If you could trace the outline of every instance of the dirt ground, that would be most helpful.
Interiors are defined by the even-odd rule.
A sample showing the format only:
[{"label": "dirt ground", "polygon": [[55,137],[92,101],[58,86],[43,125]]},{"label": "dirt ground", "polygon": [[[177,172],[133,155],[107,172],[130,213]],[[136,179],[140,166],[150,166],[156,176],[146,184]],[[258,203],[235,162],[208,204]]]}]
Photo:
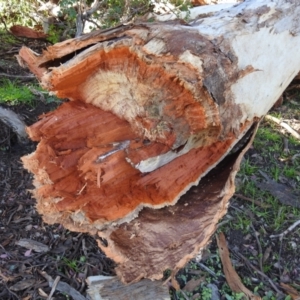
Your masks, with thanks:
[{"label": "dirt ground", "polygon": [[[33,152],[36,146],[33,142],[23,145],[18,143],[16,136],[12,130],[0,122],[0,300],[13,299],[29,300],[34,299],[46,299],[52,290],[49,284],[49,275],[54,279],[60,276],[60,281],[68,284],[86,297],[86,277],[94,275],[114,275],[114,263],[101,252],[96,243],[96,238],[86,234],[71,232],[65,229],[59,224],[51,226],[44,223],[41,217],[35,210],[35,201],[31,196],[30,191],[33,187],[32,182],[32,175],[23,169],[20,159],[23,155]],[[245,261],[241,262],[240,254],[247,256],[249,260],[263,254],[267,255],[268,244],[272,249],[280,250],[280,265],[276,254],[272,256],[271,270],[265,270],[266,274],[274,276],[276,284],[280,282],[294,283],[300,287],[300,276],[299,233],[295,232],[288,242],[291,247],[283,247],[280,240],[264,243],[261,251],[256,243],[255,232],[264,227],[264,219],[251,216],[250,208],[248,219],[252,220],[251,227],[255,230],[246,235],[242,227],[230,227],[227,232],[228,241],[234,255],[235,267],[240,270],[240,276],[251,279],[247,286],[253,287],[258,285],[260,280],[256,273]],[[221,288],[225,281],[224,275],[218,273],[221,266],[215,254],[217,248],[215,238],[208,249],[204,253],[203,264],[193,260],[184,270],[180,271],[177,278],[183,290],[187,283],[196,276],[203,276],[203,265],[212,266],[213,274],[210,284]],[[0,50],[0,73],[25,76],[30,75],[27,70],[20,68],[14,56],[18,51],[23,42],[16,42],[12,44],[3,44]],[[33,106],[23,104],[9,107],[19,114],[27,125],[31,125],[37,120],[39,115],[54,109],[59,103],[45,103],[37,97]],[[172,299],[230,299],[223,295],[218,298],[209,297],[205,298],[204,293],[200,291],[193,291],[194,296],[187,296],[188,291],[182,295],[173,291]],[[232,200],[228,215],[224,221],[229,222],[230,217],[234,218],[239,210],[245,210],[245,204],[241,203],[237,196]],[[260,159],[260,153],[255,147],[250,149],[245,158],[248,162],[252,160],[256,162]],[[72,299],[71,297],[55,291],[52,299]],[[45,45],[41,43],[32,42],[30,46],[38,51]],[[37,246],[33,249],[25,245],[28,240]],[[271,288],[264,285],[261,289],[266,295]],[[261,161],[261,170],[266,169],[267,161]],[[244,181],[243,176],[253,175],[246,173],[238,177],[238,181]],[[266,227],[266,232],[270,235],[274,229]],[[285,272],[284,264],[289,264],[289,272]],[[295,182],[295,189],[300,191],[299,182]],[[28,79],[24,80],[20,79],[20,84],[26,84]],[[282,296],[278,299],[289,299]],[[277,299],[271,297],[262,299]],[[295,149],[300,152],[300,147]],[[237,297],[232,299],[241,299]]]}]

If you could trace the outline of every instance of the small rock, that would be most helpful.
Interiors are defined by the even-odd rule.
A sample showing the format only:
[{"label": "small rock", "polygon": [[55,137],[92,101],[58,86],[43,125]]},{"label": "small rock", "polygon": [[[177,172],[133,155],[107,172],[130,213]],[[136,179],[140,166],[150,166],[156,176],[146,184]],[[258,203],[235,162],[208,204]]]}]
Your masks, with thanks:
[{"label": "small rock", "polygon": [[278,262],[274,263],[273,267],[274,266],[276,269],[283,269],[283,268]]},{"label": "small rock", "polygon": [[297,249],[297,245],[294,241],[290,241],[289,243],[294,250]]},{"label": "small rock", "polygon": [[25,230],[28,231],[30,231],[31,230],[33,226],[31,224],[26,226],[25,225]]},{"label": "small rock", "polygon": [[208,284],[207,287],[211,289],[212,293],[211,298],[211,300],[220,300],[220,294],[218,288],[215,284]]},{"label": "small rock", "polygon": [[290,276],[287,274],[282,274],[280,277],[280,281],[284,283],[290,283],[291,281]]}]

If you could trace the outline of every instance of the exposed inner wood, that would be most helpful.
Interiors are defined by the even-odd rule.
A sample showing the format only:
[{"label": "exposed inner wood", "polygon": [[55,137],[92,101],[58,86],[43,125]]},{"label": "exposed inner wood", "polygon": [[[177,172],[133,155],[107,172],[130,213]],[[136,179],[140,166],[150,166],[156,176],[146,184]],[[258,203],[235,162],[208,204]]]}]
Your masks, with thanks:
[{"label": "exposed inner wood", "polygon": [[161,279],[165,269],[172,269],[175,273],[181,268],[192,258],[196,256],[203,247],[205,247],[216,228],[217,223],[227,210],[228,201],[234,192],[234,179],[242,158],[244,154],[251,145],[256,129],[255,124],[241,141],[237,151],[227,157],[215,168],[202,178],[198,186],[192,188],[184,195],[180,199],[175,206],[168,206],[158,210],[146,208],[141,211],[138,217],[129,223],[123,224],[115,228],[110,228],[106,231],[97,233],[108,241],[106,247],[99,241],[99,247],[110,257],[118,263],[116,270],[117,274],[122,281],[128,283],[137,282],[142,278]]},{"label": "exposed inner wood", "polygon": [[27,129],[31,139],[40,142],[35,153],[23,158],[24,165],[35,174],[35,195],[38,199],[38,209],[49,221],[55,215],[55,219],[50,222],[57,222],[61,215],[68,215],[83,225],[94,222],[100,226],[106,222],[121,219],[129,215],[136,216],[137,212],[144,206],[159,208],[174,203],[192,184],[196,184],[201,176],[222,157],[235,141],[233,133],[222,141],[218,141],[209,146],[197,148],[164,166],[150,173],[142,173],[128,162],[128,157],[132,161],[150,157],[171,150],[164,144],[144,140],[135,133],[128,122],[120,119],[110,112],[106,112],[92,105],[77,101],[72,101],[64,104],[57,110],[46,115],[38,122]]}]

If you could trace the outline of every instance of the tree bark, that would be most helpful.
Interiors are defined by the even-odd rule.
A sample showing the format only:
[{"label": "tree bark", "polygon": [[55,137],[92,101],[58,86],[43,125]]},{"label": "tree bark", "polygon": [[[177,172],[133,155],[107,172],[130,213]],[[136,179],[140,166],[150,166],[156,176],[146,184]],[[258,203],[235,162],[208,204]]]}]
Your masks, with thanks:
[{"label": "tree bark", "polygon": [[29,140],[26,131],[26,124],[21,120],[20,116],[11,110],[7,108],[4,108],[0,106],[0,121],[7,125],[9,127],[16,133],[19,143],[24,144],[28,143]]},{"label": "tree bark", "polygon": [[101,276],[92,276],[87,278],[88,289],[87,291],[88,299],[93,300],[97,299],[106,300],[114,299],[115,300],[129,300],[133,299],[154,300],[170,300],[169,288],[160,281],[156,281],[144,280],[140,282],[130,285],[124,285],[118,278],[109,276]]},{"label": "tree bark", "polygon": [[[118,263],[117,273],[124,282],[134,282],[144,277],[155,279],[161,278],[163,270],[169,268],[176,270],[181,267],[207,244],[216,224],[226,211],[227,203],[234,191],[234,177],[245,147],[254,131],[254,126],[273,105],[300,69],[299,45],[300,8],[295,0],[266,1],[251,0],[215,13],[205,18],[198,17],[189,24],[177,21],[131,24],[100,32],[96,32],[51,46],[39,56],[26,47],[21,49],[20,58],[39,79],[43,87],[55,93],[58,97],[71,99],[57,110],[45,116],[27,130],[32,139],[39,142],[36,152],[23,159],[25,167],[35,174],[35,195],[38,200],[37,208],[48,223],[60,222],[72,230],[97,233],[106,243],[98,245]],[[200,181],[200,185],[188,194],[184,194]]]}]

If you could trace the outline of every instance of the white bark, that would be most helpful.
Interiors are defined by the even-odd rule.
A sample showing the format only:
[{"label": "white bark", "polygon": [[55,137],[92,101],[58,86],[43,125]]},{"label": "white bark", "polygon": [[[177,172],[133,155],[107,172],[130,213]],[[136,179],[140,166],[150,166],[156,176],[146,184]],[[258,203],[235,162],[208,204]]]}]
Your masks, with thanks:
[{"label": "white bark", "polygon": [[[259,1],[253,0],[248,0],[227,10],[223,9],[212,16],[191,23],[192,28],[218,45],[221,51],[233,56],[241,73],[239,78],[231,84],[230,88],[224,92],[225,102],[233,102],[242,109],[242,117],[238,120],[231,120],[232,128],[237,128],[240,124],[263,116],[267,113],[300,70],[300,54],[299,50],[300,44],[300,7],[296,1],[282,0],[275,1],[263,0]],[[188,142],[183,150],[178,153],[172,152],[140,162],[136,167],[143,172],[156,169],[197,146]],[[195,66],[194,55],[189,55],[185,61]],[[152,44],[152,52],[160,52],[161,46]],[[220,113],[226,113],[226,109],[220,105]],[[191,10],[202,11],[206,6]],[[201,62],[198,69],[201,73]]]},{"label": "white bark", "polygon": [[0,107],[0,121],[1,121],[8,126],[17,134],[18,140],[21,143],[27,143],[28,141],[28,136],[25,129],[26,125],[16,113],[6,108]]},{"label": "white bark", "polygon": [[125,285],[116,277],[98,275],[100,276],[91,276],[86,279],[87,283],[89,287],[87,291],[87,298],[90,300],[123,300],[129,299],[158,300],[169,300],[170,298],[168,285],[163,285],[163,282],[157,281],[144,280],[140,282],[129,285]]},{"label": "white bark", "polygon": [[160,14],[156,13],[149,13],[147,16],[148,19],[153,18],[158,21],[163,22],[164,22],[177,19],[178,17],[183,20],[194,20],[200,17],[207,17],[211,15],[224,9],[229,9],[233,6],[237,4],[237,1],[233,0],[226,2],[221,2],[215,5],[207,5],[195,7],[191,9],[188,11],[182,11],[178,14],[177,14],[172,11],[168,11],[168,13],[164,13]]}]

